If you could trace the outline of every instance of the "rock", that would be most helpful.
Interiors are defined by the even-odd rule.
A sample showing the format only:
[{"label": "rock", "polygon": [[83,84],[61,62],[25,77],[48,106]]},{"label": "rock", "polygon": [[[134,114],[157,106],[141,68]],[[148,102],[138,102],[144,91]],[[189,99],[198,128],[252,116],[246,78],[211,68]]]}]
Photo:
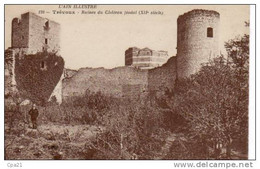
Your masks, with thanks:
[{"label": "rock", "polygon": [[23,101],[19,104],[22,105],[27,105],[31,103],[31,101],[27,99]]},{"label": "rock", "polygon": [[24,147],[22,144],[20,147],[19,145],[19,148],[20,150],[25,148]]}]

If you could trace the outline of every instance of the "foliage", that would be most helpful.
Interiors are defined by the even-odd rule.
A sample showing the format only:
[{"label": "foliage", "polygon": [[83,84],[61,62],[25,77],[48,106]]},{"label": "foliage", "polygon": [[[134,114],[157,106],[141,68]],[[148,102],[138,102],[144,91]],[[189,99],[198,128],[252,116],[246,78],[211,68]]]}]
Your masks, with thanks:
[{"label": "foliage", "polygon": [[97,151],[93,158],[96,159],[153,159],[159,154],[157,154],[165,143],[165,139],[167,136],[167,132],[160,126],[163,126],[162,115],[160,111],[154,107],[148,107],[144,105],[136,104],[132,103],[128,105],[125,102],[125,105],[121,105],[114,107],[104,115],[102,125],[106,128],[100,132],[97,136],[96,141],[89,146]]},{"label": "foliage", "polygon": [[92,124],[94,123],[99,124],[102,118],[102,117],[105,113],[107,111],[113,106],[118,103],[119,100],[105,95],[100,92],[92,92],[88,90],[86,90],[85,94],[82,96],[78,96],[70,97],[72,98],[66,100],[61,104],[60,109],[63,115],[64,115],[63,120],[64,122],[69,123],[74,122],[82,124]]},{"label": "foliage", "polygon": [[[188,138],[190,142],[199,143],[192,148],[191,152],[202,149],[205,149],[204,158],[231,158],[232,141],[243,138],[243,148],[247,149],[248,123],[248,84],[249,52],[249,36],[244,34],[243,38],[231,40],[225,44],[228,53],[228,57],[227,59],[222,56],[216,58],[203,66],[199,72],[186,79],[179,79],[176,89],[176,95],[170,104],[174,110],[184,117],[188,122]],[[222,144],[226,149],[226,155],[221,157],[220,150]],[[211,149],[214,149],[213,153],[209,153]]]},{"label": "foliage", "polygon": [[38,52],[40,53],[28,55],[17,53],[15,57],[16,60],[15,65],[15,79],[17,84],[17,88],[24,99],[28,99],[35,103],[39,105],[45,105],[58,82],[63,72],[64,65],[64,61],[62,57],[58,56],[54,53],[42,52]]},{"label": "foliage", "polygon": [[[244,35],[243,37],[231,40],[225,44],[228,53],[228,57],[220,56],[210,61],[201,67],[200,71],[184,79],[178,79],[174,92],[167,91],[165,97],[145,100],[127,100],[109,97],[99,92],[92,92],[87,90],[83,96],[72,97],[68,100],[63,101],[61,105],[56,104],[56,100],[53,98],[51,103],[46,104],[46,100],[50,94],[55,83],[59,79],[62,67],[50,69],[56,72],[53,80],[45,80],[49,78],[45,73],[52,73],[47,70],[43,73],[32,64],[41,63],[38,56],[24,56],[15,71],[22,71],[27,68],[23,65],[28,65],[31,73],[27,75],[24,71],[22,76],[16,77],[18,88],[23,89],[28,93],[22,93],[24,97],[33,97],[32,101],[46,106],[40,108],[40,117],[42,123],[48,122],[73,125],[80,125],[85,124],[92,125],[99,129],[92,139],[84,139],[85,147],[77,147],[74,153],[70,148],[71,144],[68,145],[67,151],[77,158],[94,159],[207,159],[222,159],[232,158],[232,150],[237,150],[247,153],[248,137],[248,104],[249,98],[248,94],[249,60],[249,35]],[[21,101],[20,96],[12,95],[15,104],[10,109],[12,113],[6,114],[9,126],[8,129],[14,133],[25,133],[24,126],[21,131],[11,130],[14,122],[19,122],[23,117],[21,113],[20,106]],[[68,132],[58,135],[51,134],[51,137],[46,136],[47,140],[63,139],[70,142],[76,143],[83,134],[84,136],[84,131],[80,129],[72,135]],[[56,56],[48,55],[47,62],[55,65],[56,60]],[[164,151],[168,154],[160,154],[167,143],[169,147],[170,152]],[[171,144],[168,139],[170,135],[175,135]],[[43,79],[51,84],[41,84],[40,82]],[[42,90],[44,85],[49,86],[47,90]],[[27,86],[34,81],[38,82],[29,87]],[[225,154],[221,153],[223,148],[226,148]],[[9,144],[4,148],[7,150]],[[63,63],[62,59],[59,63]]]},{"label": "foliage", "polygon": [[87,159],[153,159],[157,157],[160,150],[165,143],[165,140],[169,133],[163,128],[164,124],[164,115],[158,107],[148,103],[149,102],[132,101],[113,98],[105,95],[99,92],[94,93],[87,90],[84,96],[77,96],[63,102],[60,106],[54,103],[50,103],[47,107],[41,108],[41,121],[60,123],[72,124],[74,125],[87,124],[99,126],[99,131],[94,140],[86,140],[86,145],[84,151]]}]

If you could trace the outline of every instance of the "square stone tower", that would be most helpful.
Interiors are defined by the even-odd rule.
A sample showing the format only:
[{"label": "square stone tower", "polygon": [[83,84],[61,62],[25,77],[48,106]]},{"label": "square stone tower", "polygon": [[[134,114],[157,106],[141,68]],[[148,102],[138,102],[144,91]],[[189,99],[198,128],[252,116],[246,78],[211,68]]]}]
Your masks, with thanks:
[{"label": "square stone tower", "polygon": [[27,50],[27,54],[34,54],[38,52],[46,51],[51,52],[59,52],[60,48],[60,26],[59,24],[55,22],[41,17],[31,12],[29,12],[21,15],[21,19],[15,18],[12,21],[12,42],[11,47],[14,48],[24,48]]},{"label": "square stone tower", "polygon": [[157,51],[146,48],[141,49],[136,47],[131,47],[125,51],[125,65],[128,66],[132,66],[141,69],[152,69],[163,65],[168,59],[168,52],[166,51],[161,50]]},{"label": "square stone tower", "polygon": [[[5,85],[6,87],[5,94],[9,95],[18,91],[23,94],[25,98],[32,100],[38,97],[38,104],[39,102],[39,95],[43,98],[46,93],[52,92],[50,96],[47,94],[45,100],[48,96],[49,101],[54,95],[56,98],[58,103],[61,103],[62,99],[61,91],[62,89],[62,75],[64,67],[64,59],[59,55],[60,47],[60,24],[45,18],[43,18],[31,12],[23,13],[20,18],[14,18],[12,21],[11,47],[5,51],[5,72],[6,78]],[[37,96],[36,92],[30,92],[34,90],[39,90],[39,93],[44,90],[44,92]],[[28,84],[26,83],[30,80],[32,83]]]}]

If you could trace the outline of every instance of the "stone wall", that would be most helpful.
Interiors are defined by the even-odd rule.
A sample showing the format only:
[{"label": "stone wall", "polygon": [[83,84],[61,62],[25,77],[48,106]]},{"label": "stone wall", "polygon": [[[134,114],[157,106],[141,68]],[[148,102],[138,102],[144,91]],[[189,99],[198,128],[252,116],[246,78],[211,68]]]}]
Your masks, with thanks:
[{"label": "stone wall", "polygon": [[132,67],[118,67],[113,69],[95,68],[82,68],[78,70],[78,72],[71,77],[63,79],[63,90],[62,88],[63,95],[63,99],[69,98],[73,96],[80,96],[84,94],[87,89],[93,92],[97,92],[99,91],[106,95],[116,97],[126,97],[130,96],[137,97],[141,97],[146,94],[147,90],[148,78],[148,71],[144,70],[140,70]]},{"label": "stone wall", "polygon": [[177,70],[176,65],[177,67],[176,57],[171,57],[165,64],[160,67],[149,70],[148,77],[148,89],[151,96],[154,96],[159,97],[162,95],[166,94],[166,92],[173,92],[177,76]]},{"label": "stone wall", "polygon": [[64,71],[64,78],[70,78],[75,75],[78,71],[76,70],[65,68]]},{"label": "stone wall", "polygon": [[142,70],[132,67],[120,67],[112,69],[96,68],[83,68],[79,69],[77,73],[72,76],[68,78],[63,79],[63,87],[62,91],[63,99],[65,100],[74,96],[80,96],[84,95],[85,91],[89,90],[92,92],[102,92],[103,94],[115,97],[125,97],[134,99],[146,97],[148,94],[159,96],[157,95],[165,94],[166,90],[171,91],[173,90],[176,78],[176,57],[173,57],[168,60],[168,62],[161,67],[156,68],[149,70]]},{"label": "stone wall", "polygon": [[4,57],[4,76],[5,80],[4,84],[5,88],[5,95],[6,97],[14,92],[17,92],[16,81],[15,67],[16,63],[17,60],[15,56],[18,55],[19,60],[20,59],[23,57],[20,57],[26,53],[27,53],[27,48],[17,48],[15,49],[11,48],[7,48],[9,49],[5,50]]},{"label": "stone wall", "polygon": [[18,18],[14,18],[12,21],[12,34],[11,47],[14,48],[28,48],[29,44],[29,13],[26,13],[21,15],[21,19]]},{"label": "stone wall", "polygon": [[[178,73],[178,77],[185,77],[196,72],[200,69],[202,63],[204,63],[216,56],[219,55],[219,50],[218,46],[219,38],[219,26],[220,16],[218,12],[214,11],[205,10],[201,10],[197,9],[198,10],[193,10],[182,15],[178,19],[177,24],[178,22],[177,29],[177,51]],[[213,37],[207,37],[207,29],[212,27],[213,31]]]},{"label": "stone wall", "polygon": [[12,88],[15,84],[14,79],[14,64],[13,66],[14,61],[14,57],[13,50],[7,50],[5,51],[4,68],[4,76],[5,80],[4,81],[5,93],[5,97],[6,97],[11,94],[13,90]]}]

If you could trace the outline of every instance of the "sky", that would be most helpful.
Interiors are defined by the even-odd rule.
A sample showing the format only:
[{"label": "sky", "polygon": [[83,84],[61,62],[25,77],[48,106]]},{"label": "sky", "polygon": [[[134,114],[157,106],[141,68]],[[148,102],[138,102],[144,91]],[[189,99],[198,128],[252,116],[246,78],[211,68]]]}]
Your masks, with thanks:
[{"label": "sky", "polygon": [[[124,66],[124,54],[127,49],[134,46],[141,48],[147,47],[154,50],[164,50],[168,51],[169,56],[175,56],[177,43],[177,18],[184,13],[194,9],[202,9],[215,10],[220,13],[220,51],[225,54],[224,42],[249,32],[249,28],[245,27],[245,21],[249,21],[250,15],[250,9],[249,5],[97,5],[95,9],[91,9],[59,8],[59,5],[5,5],[5,48],[11,47],[11,22],[13,18],[18,17],[22,14],[30,11],[35,13],[42,17],[58,22],[61,26],[60,42],[61,49],[60,54],[65,59],[65,68],[76,69],[84,67],[98,67],[111,68],[120,66]],[[127,15],[111,14],[81,14],[82,10],[87,11],[101,11],[105,12],[106,10],[121,11],[148,11],[151,13],[144,15],[132,14]],[[52,10],[63,11],[75,11],[76,15],[68,14],[54,14]],[[151,12],[159,12],[163,12],[163,15],[152,15]],[[39,10],[44,10],[46,14],[39,14]]]}]

